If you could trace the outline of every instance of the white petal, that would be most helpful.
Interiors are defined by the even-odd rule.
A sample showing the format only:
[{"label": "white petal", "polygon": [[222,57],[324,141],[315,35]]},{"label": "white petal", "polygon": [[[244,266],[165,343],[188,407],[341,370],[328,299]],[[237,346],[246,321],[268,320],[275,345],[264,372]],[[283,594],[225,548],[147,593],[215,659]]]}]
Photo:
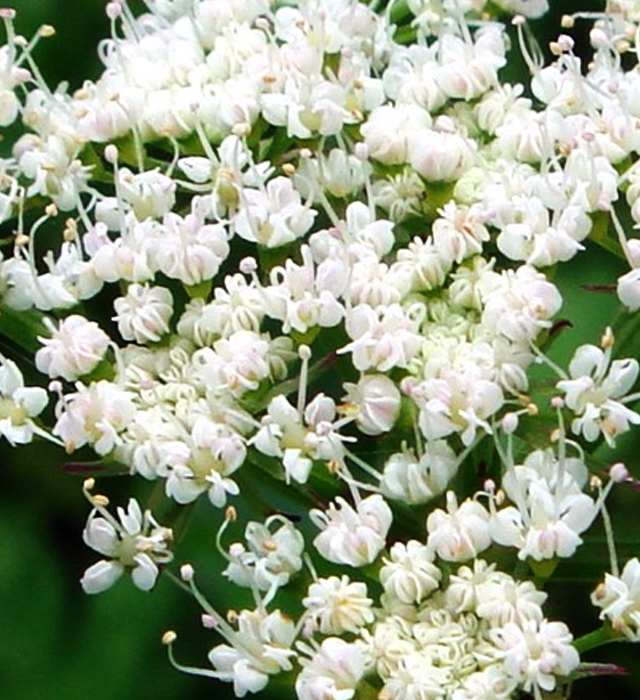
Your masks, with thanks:
[{"label": "white petal", "polygon": [[158,573],[158,568],[151,558],[145,554],[137,554],[134,558],[137,565],[131,573],[134,584],[140,589],[146,591],[150,590],[154,586]]},{"label": "white petal", "polygon": [[87,569],[81,580],[81,585],[86,594],[97,594],[111,587],[119,578],[123,572],[123,568],[120,562],[101,560]]}]

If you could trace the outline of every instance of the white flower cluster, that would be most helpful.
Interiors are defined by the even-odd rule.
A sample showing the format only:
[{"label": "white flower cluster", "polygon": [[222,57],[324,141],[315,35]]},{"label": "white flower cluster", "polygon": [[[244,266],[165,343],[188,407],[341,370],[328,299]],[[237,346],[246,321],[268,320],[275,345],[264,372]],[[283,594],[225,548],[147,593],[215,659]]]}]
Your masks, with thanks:
[{"label": "white flower cluster", "polygon": [[[619,253],[632,269],[617,281],[618,298],[628,310],[640,310],[640,243],[625,228],[640,227],[640,89],[636,61],[640,16],[633,3],[611,2],[590,33],[594,60],[583,66],[567,34],[552,42],[553,63],[545,65],[523,24],[547,10],[546,0],[405,0],[366,4],[357,0],[147,0],[148,13],[136,18],[125,0],[111,0],[106,7],[113,32],[99,47],[105,72],[72,94],[44,86],[32,56],[35,45],[15,35],[12,11],[0,10],[8,41],[0,51],[0,124],[21,130],[9,156],[0,159],[0,223],[16,219],[7,240],[13,252],[0,259],[0,310],[37,349],[34,362],[56,401],[48,418],[46,389],[26,386],[20,366],[3,357],[0,372],[0,434],[14,445],[45,436],[71,453],[82,446],[148,480],[159,480],[167,498],[186,508],[204,494],[215,509],[229,507],[217,541],[228,581],[251,590],[257,608],[223,618],[206,606],[205,622],[225,639],[209,653],[210,676],[233,683],[237,696],[263,689],[271,676],[300,667],[295,687],[301,700],[349,700],[369,674],[383,700],[491,700],[556,690],[580,662],[567,625],[544,618],[545,593],[478,558],[507,546],[522,569],[572,556],[601,509],[609,487],[593,498],[583,445],[608,444],[640,422],[636,402],[637,359],[613,359],[614,334],[578,348],[565,374],[541,350],[564,300],[551,272],[581,254],[590,237]],[[171,534],[134,500],[113,519],[103,496],[88,496],[93,507],[83,538],[107,558],[87,569],[81,584],[90,594],[106,589],[126,570],[143,590],[153,587],[161,566],[172,562]],[[592,598],[616,632],[638,640],[638,573],[631,561],[620,576],[609,574]],[[245,540],[223,549],[220,536],[247,493],[260,502],[263,483],[287,492],[301,527],[269,504],[246,523]],[[548,410],[531,367],[544,363],[554,371],[550,418],[541,418],[535,442],[519,425]],[[294,612],[266,609],[305,565],[312,580]],[[516,42],[532,77],[526,84],[504,84],[501,73]],[[344,571],[373,575],[384,591],[378,608],[364,581],[352,580]],[[493,444],[487,479],[479,477],[479,442]],[[396,530],[415,526],[414,507],[425,509],[426,527],[401,538]],[[188,567],[182,575],[202,602]],[[518,13],[510,30],[503,22],[507,12]],[[315,526],[312,550],[302,537]]]},{"label": "white flower cluster", "polygon": [[[448,698],[464,700],[512,697],[517,686],[540,697],[540,690],[552,691],[556,686],[556,676],[567,676],[578,665],[578,654],[571,644],[572,638],[565,624],[544,619],[541,606],[547,597],[530,582],[518,582],[479,559],[470,566],[462,566],[451,576],[447,585],[429,597],[428,593],[438,586],[439,570],[428,561],[435,556],[428,546],[411,541],[407,546],[396,544],[390,561],[380,570],[385,592],[384,606],[380,617],[367,638],[374,668],[384,683],[380,698]],[[414,589],[414,582],[420,579],[423,585]]]},{"label": "white flower cluster", "polygon": [[[578,666],[579,657],[566,624],[546,620],[542,608],[547,596],[529,581],[518,581],[470,553],[457,559],[468,563],[444,579],[437,557],[446,558],[430,542],[396,542],[383,558],[378,577],[383,590],[380,607],[376,608],[365,583],[345,575],[314,579],[301,603],[305,609],[297,624],[286,621],[279,609],[268,614],[265,606],[273,597],[273,588],[287,583],[291,574],[299,570],[302,538],[283,516],[272,516],[265,525],[249,522],[246,535],[252,551],[237,543],[230,547],[227,575],[239,584],[252,586],[261,605],[254,611],[243,610],[237,617],[237,629],[230,628],[221,618],[204,616],[225,638],[227,643],[215,647],[209,655],[214,677],[233,682],[237,696],[263,688],[270,675],[291,669],[294,657],[301,667],[295,686],[300,700],[352,698],[365,678],[377,676],[382,687],[379,698],[449,698],[453,700],[508,699],[520,689],[540,696],[541,691],[551,691]],[[360,529],[373,528],[375,504],[362,501]],[[335,552],[316,541],[316,546],[329,561],[336,561]],[[355,528],[354,512],[340,514],[345,526]],[[464,513],[469,535],[479,514]],[[378,554],[347,562],[355,566],[376,561]],[[362,553],[369,545],[368,535],[362,532]],[[277,521],[281,527],[272,535],[268,525]],[[302,631],[306,639],[294,645],[296,635]],[[190,568],[186,579],[193,585],[193,573]],[[272,590],[263,598],[260,593],[268,588]],[[332,538],[344,546],[343,537]]]}]

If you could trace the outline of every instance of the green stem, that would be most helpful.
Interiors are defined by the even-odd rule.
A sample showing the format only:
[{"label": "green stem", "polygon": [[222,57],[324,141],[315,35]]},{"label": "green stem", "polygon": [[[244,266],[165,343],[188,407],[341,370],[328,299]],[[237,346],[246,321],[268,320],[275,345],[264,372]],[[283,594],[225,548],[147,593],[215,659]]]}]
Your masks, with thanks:
[{"label": "green stem", "polygon": [[602,646],[611,642],[618,641],[619,637],[608,626],[604,626],[594,631],[586,634],[573,641],[573,647],[581,654],[592,649]]}]

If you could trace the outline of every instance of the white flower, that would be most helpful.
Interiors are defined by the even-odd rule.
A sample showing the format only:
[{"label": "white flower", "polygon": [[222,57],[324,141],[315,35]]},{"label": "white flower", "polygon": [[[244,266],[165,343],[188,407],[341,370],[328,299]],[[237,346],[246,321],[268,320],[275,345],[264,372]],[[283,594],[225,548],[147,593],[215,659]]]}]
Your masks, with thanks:
[{"label": "white flower", "polygon": [[206,490],[210,501],[216,507],[222,507],[226,504],[227,494],[235,495],[239,494],[239,486],[228,477],[243,465],[246,455],[246,448],[243,438],[234,429],[222,422],[216,422],[206,416],[199,416],[195,420],[191,433],[191,443],[187,454],[175,453],[168,470],[168,476],[165,486],[166,494],[182,504],[191,502]]},{"label": "white flower", "polygon": [[530,454],[525,460],[524,465],[517,465],[509,469],[503,480],[503,487],[507,495],[518,507],[508,506],[492,514],[490,528],[492,538],[499,544],[519,547],[519,559],[530,557],[537,560],[572,556],[582,540],[580,536],[592,523],[598,511],[598,504],[580,490],[586,481],[586,469],[582,461],[576,458],[557,460],[551,451],[538,450]]},{"label": "white flower", "polygon": [[408,159],[416,171],[426,180],[431,182],[452,181],[458,178],[473,165],[474,153],[470,142],[458,134],[424,128],[416,131],[409,136],[408,151]]},{"label": "white flower", "polygon": [[150,342],[156,342],[169,330],[168,323],[172,313],[172,297],[170,291],[163,287],[153,287],[133,283],[129,285],[126,296],[117,298],[114,302],[114,308],[117,315],[113,318],[117,323],[120,334],[125,340],[132,341],[142,344]]},{"label": "white flower", "polygon": [[374,110],[360,129],[371,157],[385,164],[400,164],[409,160],[410,150],[409,142],[413,133],[418,129],[423,129],[429,127],[432,121],[428,111],[415,105],[384,105]]},{"label": "white flower", "polygon": [[299,700],[351,700],[355,694],[357,684],[364,675],[367,668],[367,657],[363,646],[358,643],[348,643],[337,637],[331,637],[324,640],[318,650],[306,649],[311,656],[310,660],[300,658],[303,669],[296,679],[295,688]]},{"label": "white flower", "polygon": [[458,506],[456,498],[453,492],[449,491],[447,495],[447,512],[437,508],[427,517],[428,545],[443,559],[449,561],[460,562],[472,559],[480,552],[489,547],[491,543],[491,538],[489,532],[489,513],[479,502],[468,499]]},{"label": "white flower", "polygon": [[224,572],[225,576],[238,585],[247,587],[256,586],[259,590],[264,591],[286,585],[292,575],[302,568],[302,555],[304,548],[304,541],[302,536],[295,528],[292,522],[283,516],[276,515],[268,517],[264,524],[252,521],[247,524],[245,536],[249,549],[238,543],[230,548],[230,561]]},{"label": "white flower", "polygon": [[28,261],[16,256],[4,260],[0,259],[0,292],[2,296],[2,303],[14,310],[21,311],[31,308],[34,304],[34,300],[37,295],[34,271]]},{"label": "white flower", "polygon": [[489,620],[492,627],[498,627],[510,621],[520,624],[525,620],[542,620],[543,616],[542,605],[548,597],[546,593],[537,590],[531,581],[517,582],[508,575],[497,572],[488,579],[479,583],[476,589],[476,614],[481,618]]},{"label": "white flower", "polygon": [[621,574],[617,576],[606,573],[604,582],[598,585],[591,597],[591,601],[596,607],[601,608],[600,619],[609,621],[615,632],[634,642],[640,641],[640,562],[637,557],[626,562]]},{"label": "white flower", "polygon": [[221,264],[227,257],[230,251],[227,232],[222,224],[206,224],[201,216],[194,212],[182,217],[170,211],[163,217],[163,226],[156,229],[156,235],[151,237],[146,246],[152,263],[162,272],[170,278],[178,279],[185,285],[192,286],[211,280],[217,272]]},{"label": "white flower", "polygon": [[5,437],[11,445],[29,443],[37,429],[32,419],[41,413],[48,401],[47,393],[42,387],[25,387],[23,377],[17,365],[11,360],[0,357],[0,435]]},{"label": "white flower", "polygon": [[381,484],[381,489],[386,496],[410,503],[422,503],[427,502],[444,491],[457,469],[457,460],[454,452],[445,440],[432,440],[427,442],[419,460],[409,451],[393,454],[385,464]]},{"label": "white flower", "polygon": [[338,352],[351,352],[354,367],[362,372],[373,369],[383,372],[397,366],[405,368],[418,351],[421,344],[421,339],[417,332],[417,322],[409,313],[398,304],[373,309],[368,304],[359,304],[346,312],[346,330],[353,341],[342,348]]},{"label": "white flower", "polygon": [[562,306],[562,298],[557,288],[531,266],[523,265],[515,271],[507,270],[500,275],[487,273],[480,282],[483,305],[482,322],[483,327],[507,338],[512,341],[527,344],[535,338],[541,329],[551,327],[550,319]]},{"label": "white flower", "polygon": [[277,247],[293,241],[305,234],[312,225],[316,212],[309,207],[302,204],[300,194],[294,189],[290,180],[284,177],[278,177],[268,182],[265,191],[246,188],[242,190],[241,197],[243,205],[233,221],[235,231],[242,238],[269,247]]},{"label": "white flower", "polygon": [[284,466],[286,478],[302,483],[306,483],[314,460],[334,460],[340,463],[344,457],[343,438],[332,427],[336,412],[334,400],[322,394],[318,394],[306,407],[302,414],[292,406],[284,395],[275,396],[269,404],[266,415],[262,420],[262,426],[251,441],[262,454],[281,458]]},{"label": "white flower", "polygon": [[37,369],[52,378],[61,377],[67,381],[71,381],[92,371],[102,359],[110,342],[109,336],[100,329],[97,323],[88,320],[82,316],[72,315],[60,322],[57,329],[50,323],[51,338],[38,337],[44,347],[37,351],[35,358]]},{"label": "white flower", "polygon": [[446,696],[447,689],[452,686],[453,670],[450,666],[438,666],[427,656],[417,652],[409,654],[401,660],[398,665],[385,680],[385,684],[380,692],[380,700],[439,700]]},{"label": "white flower", "polygon": [[634,268],[627,273],[619,277],[617,284],[617,293],[620,300],[630,311],[637,311],[640,307],[640,268]]},{"label": "white flower", "polygon": [[462,685],[453,692],[450,700],[508,700],[512,698],[517,686],[517,682],[506,674],[501,665],[494,663],[477,672],[471,674],[462,680]]},{"label": "white flower", "polygon": [[261,690],[267,685],[269,676],[292,669],[291,657],[296,653],[290,648],[295,636],[295,624],[278,610],[268,614],[263,608],[255,611],[243,610],[237,617],[238,630],[232,634],[226,635],[230,644],[218,645],[209,652],[208,657],[210,662],[217,671],[217,677],[224,681],[233,682],[235,697],[243,697],[248,692],[255,693]]},{"label": "white flower", "polygon": [[413,378],[408,378],[403,387],[420,408],[419,425],[424,436],[429,440],[438,440],[454,432],[459,432],[463,443],[467,446],[472,443],[479,428],[488,433],[493,432],[488,419],[502,407],[504,400],[502,389],[498,383],[486,378],[487,374],[482,368],[470,360],[458,366],[444,369],[438,377],[428,378],[421,382],[414,382]]},{"label": "white flower", "polygon": [[98,454],[104,455],[110,452],[121,443],[120,434],[126,429],[133,419],[136,411],[133,401],[133,394],[123,390],[114,384],[103,380],[86,387],[78,383],[76,393],[65,396],[59,406],[60,414],[52,432],[64,441],[66,449],[70,452],[89,443]]},{"label": "white flower", "polygon": [[631,424],[640,424],[640,414],[627,408],[624,404],[626,394],[631,390],[638,376],[639,368],[638,362],[632,358],[611,361],[611,344],[604,350],[594,345],[583,345],[577,349],[569,366],[570,379],[562,380],[557,383],[558,389],[566,394],[565,403],[577,415],[572,424],[573,432],[584,435],[587,440],[594,441],[602,433],[608,443],[613,446],[616,435],[628,430]]},{"label": "white flower", "polygon": [[355,156],[335,147],[329,151],[328,155],[319,154],[318,160],[312,159],[304,160],[296,174],[294,181],[299,191],[305,196],[314,195],[309,183],[316,183],[324,190],[336,197],[346,197],[355,193],[362,188],[371,172],[371,165],[359,159]]},{"label": "white flower", "polygon": [[119,521],[115,520],[102,506],[95,507],[90,514],[82,537],[86,544],[110,559],[98,562],[87,569],[81,581],[84,592],[91,594],[96,594],[110,587],[126,571],[130,571],[134,584],[142,590],[150,590],[155,583],[159,571],[158,564],[164,564],[172,561],[172,554],[168,547],[172,540],[172,531],[159,525],[148,510],[143,514],[136,499],[130,499],[127,510],[117,509]]},{"label": "white flower", "polygon": [[525,620],[521,625],[511,622],[490,631],[490,636],[500,651],[504,671],[513,679],[518,682],[525,691],[530,692],[535,689],[536,694],[539,690],[550,691],[555,689],[557,682],[556,676],[568,676],[579,664],[578,652],[572,645],[572,636],[565,624],[561,622],[550,622],[546,620]]},{"label": "white flower", "polygon": [[462,612],[475,611],[477,604],[477,593],[479,586],[486,582],[500,580],[500,576],[506,576],[495,571],[495,564],[488,564],[484,559],[474,559],[472,567],[465,565],[459,567],[456,573],[451,575],[448,586],[444,594],[444,600],[445,608],[452,613],[458,614]]},{"label": "white flower", "polygon": [[454,262],[460,263],[467,258],[479,254],[482,250],[482,244],[491,238],[483,220],[482,207],[469,207],[449,202],[439,211],[440,217],[434,221],[432,228],[433,244],[438,253],[447,263]]},{"label": "white flower", "polygon": [[438,588],[442,575],[440,571],[433,563],[436,554],[432,549],[415,540],[411,540],[405,544],[397,542],[390,548],[390,558],[383,558],[384,564],[380,571],[380,580],[387,595],[396,598],[405,604],[417,604],[432,591]]},{"label": "white flower", "polygon": [[[298,265],[289,259],[284,265],[273,268],[270,273],[271,284],[263,290],[265,310],[268,315],[283,322],[282,328],[284,333],[289,333],[292,329],[300,333],[305,333],[313,326],[332,327],[338,324],[343,318],[344,310],[337,297],[347,285],[347,270],[327,270],[332,264],[331,259],[326,259],[315,269],[311,249],[304,244],[301,248],[302,265]],[[336,277],[336,272],[345,279],[339,281]]]},{"label": "white flower", "polygon": [[319,630],[322,634],[333,635],[339,635],[345,632],[358,633],[360,629],[374,620],[374,614],[372,608],[373,601],[367,597],[367,588],[365,583],[351,581],[345,574],[341,578],[334,576],[319,579],[310,585],[306,596],[302,601],[310,616],[317,624]]},{"label": "white flower", "polygon": [[432,237],[424,239],[416,237],[405,248],[401,248],[397,254],[397,260],[394,267],[408,275],[411,281],[411,291],[428,291],[439,287],[444,283],[446,275],[449,271],[453,260],[455,256],[449,255],[445,256],[435,244]]},{"label": "white flower", "polygon": [[213,394],[228,391],[236,398],[247,391],[256,390],[261,381],[269,376],[270,372],[268,353],[270,349],[268,339],[254,331],[240,330],[225,338],[215,341],[212,348],[206,347],[194,352],[192,360],[195,375]]},{"label": "white flower", "polygon": [[356,201],[347,206],[345,214],[345,222],[339,227],[341,232],[348,244],[350,254],[357,259],[370,255],[374,255],[379,259],[388,253],[393,246],[395,239],[393,228],[393,222],[383,219],[378,219],[369,207],[362,202]]},{"label": "white flower", "polygon": [[237,331],[246,330],[258,332],[265,310],[265,302],[263,294],[254,285],[247,282],[242,274],[228,275],[224,281],[224,286],[216,286],[213,292],[215,298],[206,305],[199,299],[192,300],[185,310],[178,324],[178,334],[191,338],[198,346],[211,345],[218,336],[228,337]]},{"label": "white flower", "polygon": [[392,521],[392,513],[388,506],[380,495],[375,494],[358,502],[355,509],[340,497],[336,498],[337,506],[332,503],[326,512],[315,509],[309,512],[312,522],[323,530],[314,540],[314,544],[324,558],[332,562],[357,567],[372,563],[377,557],[384,546],[386,536]]},{"label": "white flower", "polygon": [[132,207],[137,219],[141,221],[147,218],[159,218],[171,210],[175,203],[175,195],[176,183],[169,177],[155,170],[133,174],[128,168],[121,168],[118,173],[119,196]]},{"label": "white flower", "polygon": [[107,225],[99,221],[83,238],[83,243],[86,250],[91,256],[91,263],[94,275],[101,281],[112,282],[123,280],[138,282],[149,280],[154,276],[147,249],[153,248],[151,242],[161,229],[161,225],[154,220],[148,220],[142,223],[138,222],[132,215],[128,215],[120,226],[120,236],[112,242],[107,234]]},{"label": "white flower", "polygon": [[343,385],[348,394],[342,399],[352,405],[355,412],[355,422],[359,429],[366,435],[378,435],[390,431],[399,415],[401,396],[394,382],[384,375],[363,375],[357,384],[347,383]]}]

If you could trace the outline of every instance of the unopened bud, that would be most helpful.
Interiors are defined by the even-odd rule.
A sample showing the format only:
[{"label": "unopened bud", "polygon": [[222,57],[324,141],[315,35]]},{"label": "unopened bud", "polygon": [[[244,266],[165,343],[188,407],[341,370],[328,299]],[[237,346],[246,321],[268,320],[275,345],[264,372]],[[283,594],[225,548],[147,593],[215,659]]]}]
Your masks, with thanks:
[{"label": "unopened bud", "polygon": [[122,13],[122,6],[117,2],[109,2],[106,6],[105,11],[108,18],[113,21],[119,17]]},{"label": "unopened bud", "polygon": [[566,34],[561,34],[558,38],[557,43],[563,52],[568,52],[573,50],[575,43],[572,37]]},{"label": "unopened bud", "polygon": [[301,360],[304,361],[308,361],[311,357],[311,349],[306,345],[301,345],[298,350],[298,354]]},{"label": "unopened bud", "polygon": [[183,581],[188,582],[192,581],[194,577],[195,572],[193,566],[189,564],[186,564],[180,567],[180,575]]},{"label": "unopened bud", "polygon": [[107,162],[111,164],[116,164],[118,160],[118,149],[114,144],[110,144],[105,147],[104,152],[104,156]]},{"label": "unopened bud", "polygon": [[609,47],[610,42],[609,37],[606,32],[599,28],[595,27],[590,31],[589,36],[591,45],[596,49]]},{"label": "unopened bud", "polygon": [[244,274],[250,274],[256,271],[258,267],[255,258],[251,257],[246,257],[241,260],[239,266],[240,271]]},{"label": "unopened bud", "polygon": [[501,422],[501,426],[504,432],[508,434],[512,434],[516,430],[518,426],[519,420],[517,413],[513,412],[509,412],[503,417]]},{"label": "unopened bud", "polygon": [[619,462],[611,466],[609,470],[609,475],[612,480],[617,483],[621,483],[629,479],[629,473],[627,469],[623,463]]},{"label": "unopened bud", "polygon": [[209,629],[216,629],[218,626],[218,622],[216,618],[212,615],[204,612],[201,616],[201,621],[204,628]]}]

